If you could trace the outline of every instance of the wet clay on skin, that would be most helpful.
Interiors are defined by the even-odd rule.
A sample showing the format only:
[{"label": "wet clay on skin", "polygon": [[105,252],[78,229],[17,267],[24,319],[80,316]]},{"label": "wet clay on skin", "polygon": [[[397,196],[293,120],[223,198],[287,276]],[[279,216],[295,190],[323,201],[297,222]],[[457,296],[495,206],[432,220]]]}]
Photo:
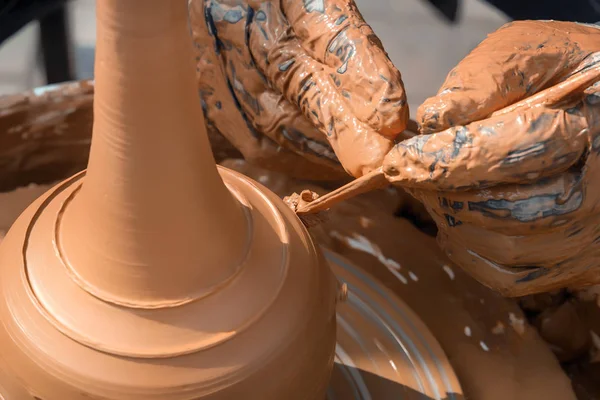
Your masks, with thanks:
[{"label": "wet clay on skin", "polygon": [[[595,177],[598,172],[597,140],[585,139],[589,147],[581,163],[560,174],[529,184],[516,184],[495,186],[485,190],[458,192],[439,192],[412,190],[413,194],[424,203],[440,229],[438,238],[441,245],[453,260],[465,268],[480,281],[510,296],[519,296],[564,288],[576,289],[600,283],[597,267],[599,258],[597,244],[598,233],[597,228],[599,195]],[[598,94],[586,92],[584,103],[593,109]],[[590,127],[590,133],[598,134],[598,129]]]},{"label": "wet clay on skin", "polygon": [[7,399],[211,399],[323,399],[333,366],[337,285],[321,254],[317,251],[302,224],[279,198],[236,172],[215,167],[197,100],[191,41],[187,27],[187,2],[164,0],[102,0],[97,3],[96,89],[93,134],[88,170],[57,185],[32,204],[11,228],[0,246],[0,312],[3,322],[0,332],[0,394]]},{"label": "wet clay on skin", "polygon": [[[415,186],[422,189],[421,185],[414,183],[420,179],[410,176],[415,169],[406,153],[401,154],[393,150],[385,159],[384,166],[364,175],[321,197],[316,197],[299,205],[295,210],[299,215],[314,213],[325,210],[338,203],[350,198],[375,189],[381,188],[390,183],[411,188]],[[575,75],[565,81],[560,83],[525,100],[504,108],[492,114],[492,116],[501,116],[525,109],[553,106],[562,101],[566,98],[576,96],[600,78],[600,66],[596,66]],[[478,147],[483,148],[478,150],[488,158],[485,162],[489,162],[490,154],[486,149],[496,147],[496,143],[481,142]],[[431,182],[424,188],[435,189],[444,189],[446,185],[453,185],[453,180],[444,179],[444,183]],[[438,159],[432,161],[428,169],[429,178],[432,179],[432,172]],[[558,143],[559,151],[565,152],[571,149],[563,143]],[[462,181],[462,185],[466,187],[475,184],[472,182]],[[448,132],[448,137],[457,136],[458,132]],[[573,157],[581,156],[581,152],[575,152]],[[418,149],[419,157],[422,157],[422,149]],[[401,175],[400,171],[407,171],[411,173]],[[549,174],[556,171],[549,169]],[[542,174],[535,174],[536,178]],[[531,175],[528,179],[534,179]],[[401,144],[397,147],[405,146]],[[562,169],[562,165],[557,166]]]},{"label": "wet clay on skin", "polygon": [[[437,96],[426,101],[417,114],[425,133],[438,132],[413,138],[397,145],[386,159],[388,173],[400,183],[411,188],[411,193],[423,202],[439,228],[438,241],[448,256],[481,282],[507,296],[520,296],[565,288],[578,289],[599,283],[598,215],[600,196],[598,187],[600,132],[600,85],[595,77],[600,70],[600,31],[599,27],[552,21],[521,21],[507,25],[488,37],[452,71]],[[529,100],[541,100],[539,91],[553,85],[556,90],[536,105]],[[584,90],[565,97],[559,93],[570,84]],[[497,113],[501,107],[508,107],[507,112]]]},{"label": "wet clay on skin", "polygon": [[[492,35],[467,57],[447,79],[456,86],[445,85],[439,95],[422,106],[419,119],[426,133],[434,124],[426,118],[433,105],[428,103],[447,99],[449,109],[455,102],[475,98],[486,91],[498,104],[486,105],[489,114],[469,114],[471,108],[462,104],[469,118],[483,118],[462,126],[458,125],[438,133],[416,136],[398,144],[385,158],[382,170],[390,182],[406,188],[425,205],[439,229],[438,240],[450,258],[466,269],[481,282],[508,296],[520,296],[568,287],[575,289],[598,283],[600,278],[596,268],[599,259],[596,241],[600,235],[595,222],[600,202],[595,183],[598,169],[600,86],[596,83],[600,74],[600,30],[593,27],[555,22],[524,21],[508,25]],[[537,48],[534,53],[515,54],[513,47],[504,50],[508,61],[496,66],[498,55],[494,46],[503,40],[510,44],[513,37],[516,44]],[[361,186],[353,182],[329,196],[320,199],[319,209],[331,206]],[[516,94],[498,95],[493,91],[506,89],[497,85],[485,86],[489,74],[497,78],[494,82],[512,83],[513,74],[518,78]],[[553,58],[562,66],[560,70],[544,69],[534,63]],[[434,125],[440,130],[446,126],[443,118]],[[436,108],[442,116],[444,108],[438,104]],[[502,80],[494,73],[503,70]],[[482,66],[490,63],[489,72]],[[455,75],[461,75],[458,81],[453,80]]]},{"label": "wet clay on skin", "polygon": [[[529,183],[564,171],[581,159],[590,140],[588,131],[595,131],[597,107],[595,103],[578,105],[587,96],[586,89],[600,80],[600,64],[574,74],[560,83],[526,99],[496,111],[486,120],[473,122],[465,126],[454,127],[435,134],[417,136],[395,146],[386,157],[382,167],[390,182],[407,187],[430,190],[463,190],[471,188],[483,188],[506,183]],[[518,170],[510,167],[518,161],[521,169],[529,172],[519,174]],[[561,102],[572,105],[566,108]]]},{"label": "wet clay on skin", "polygon": [[[600,30],[595,27],[570,22],[550,21],[515,21],[507,24],[491,34],[452,70],[438,92],[438,96],[425,101],[416,114],[423,133],[430,133],[470,122],[484,119],[489,116],[486,110],[503,108],[519,101],[545,88],[555,85],[578,69],[581,62],[598,50]],[[492,63],[489,56],[492,52],[497,55]],[[458,107],[451,103],[466,103]],[[505,86],[499,86],[497,82],[504,82]],[[495,96],[499,91],[503,96]]]},{"label": "wet clay on skin", "polygon": [[209,123],[229,138],[245,155],[267,138],[283,147],[323,165],[329,165],[338,160],[351,175],[360,176],[380,166],[384,156],[393,145],[393,140],[405,129],[408,119],[408,109],[400,74],[392,64],[372,30],[364,21],[352,1],[310,2],[303,1],[265,2],[251,2],[241,4],[212,0],[207,2],[195,1],[191,3],[191,23],[197,49],[200,78],[200,92]]}]

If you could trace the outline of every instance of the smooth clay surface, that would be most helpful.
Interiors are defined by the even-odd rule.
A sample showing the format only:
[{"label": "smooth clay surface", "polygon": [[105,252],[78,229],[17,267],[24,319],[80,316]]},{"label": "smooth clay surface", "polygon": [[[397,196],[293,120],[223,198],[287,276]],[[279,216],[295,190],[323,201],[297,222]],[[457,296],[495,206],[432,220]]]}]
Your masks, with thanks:
[{"label": "smooth clay surface", "polygon": [[0,396],[10,399],[205,399],[323,399],[334,363],[337,285],[327,263],[296,216],[277,196],[242,175],[215,166],[197,97],[192,44],[187,27],[187,2],[158,0],[102,0],[97,3],[98,32],[93,133],[88,170],[60,182],[31,204],[10,229],[0,247],[0,348]]},{"label": "smooth clay surface", "polygon": [[[395,400],[400,396],[407,399],[421,400],[425,398],[444,400],[463,400],[462,390],[450,363],[439,344],[417,316],[390,290],[385,288],[366,271],[338,254],[329,250],[324,252],[339,281],[349,285],[350,292],[344,301],[338,304],[337,320],[338,324],[335,366],[327,393],[327,399],[360,399],[371,398]],[[17,217],[19,212],[48,187],[33,186],[0,195],[0,219],[8,227]],[[263,182],[270,186],[275,182],[272,178]],[[228,162],[229,166],[244,166],[236,162]],[[395,199],[390,196],[390,204]]]},{"label": "smooth clay surface", "polygon": [[51,188],[51,185],[40,185],[32,184],[25,187],[17,188],[15,191],[0,193],[0,240],[3,239],[6,233],[17,218],[32,202]]}]

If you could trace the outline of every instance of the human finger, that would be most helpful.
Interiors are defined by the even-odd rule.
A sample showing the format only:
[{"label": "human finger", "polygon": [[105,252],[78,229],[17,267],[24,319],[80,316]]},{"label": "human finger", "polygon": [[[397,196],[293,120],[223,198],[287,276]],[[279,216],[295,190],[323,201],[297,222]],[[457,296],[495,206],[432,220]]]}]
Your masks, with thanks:
[{"label": "human finger", "polygon": [[204,1],[191,1],[189,5],[190,9],[190,22],[196,53],[198,88],[206,122],[209,128],[213,129],[221,134],[239,150],[249,162],[269,169],[283,172],[295,178],[306,179],[332,180],[344,178],[345,174],[340,166],[328,162],[319,164],[282,147],[274,141],[258,132],[245,117],[240,105],[232,95],[226,73],[217,54],[219,50],[217,39],[207,24]]},{"label": "human finger", "polygon": [[[480,205],[483,198],[494,196],[486,190],[469,193],[436,193],[417,192],[438,227],[438,243],[450,258],[482,283],[507,296],[519,296],[547,291],[571,286],[575,287],[581,283],[580,275],[587,275],[588,284],[598,280],[590,280],[589,269],[594,263],[594,254],[583,255],[587,250],[598,246],[600,216],[598,212],[584,216],[577,215],[583,207],[583,196],[578,196],[563,209],[553,208],[551,204],[556,197],[552,198],[542,189],[551,189],[560,195],[561,189],[558,180],[555,185],[530,189],[522,188],[521,193],[509,191],[502,196],[499,189],[496,195],[501,197],[488,204],[489,208],[477,208],[469,199]],[[532,194],[529,198],[524,193]],[[520,196],[514,200],[513,195]]]},{"label": "human finger", "polygon": [[249,41],[254,59],[260,69],[266,76],[268,81],[291,102],[296,105],[311,122],[315,126],[326,135],[338,158],[346,170],[357,178],[379,167],[385,155],[393,145],[393,141],[377,133],[351,113],[344,105],[343,95],[339,92],[331,75],[331,68],[323,65],[306,54],[277,5],[271,2],[263,2],[256,12],[249,30]]},{"label": "human finger", "polygon": [[198,88],[206,123],[225,136],[236,147],[244,154],[249,146],[258,139],[258,135],[249,128],[240,113],[239,107],[235,104],[234,99],[229,95],[228,84],[225,73],[218,56],[219,47],[215,36],[207,23],[204,5],[204,1],[189,1],[190,24],[196,53]]},{"label": "human finger", "polygon": [[213,29],[219,45],[219,54],[233,95],[245,116],[257,131],[269,137],[281,146],[306,157],[318,164],[328,163],[337,167],[339,163],[323,134],[311,125],[296,107],[291,104],[280,94],[270,89],[264,76],[257,70],[247,45],[246,25],[252,16],[253,10],[236,1],[209,1],[206,5],[206,18],[210,19],[209,24]]},{"label": "human finger", "polygon": [[[529,235],[560,230],[579,230],[578,224],[589,216],[600,212],[600,187],[595,184],[600,174],[600,126],[598,113],[591,111],[588,116],[588,138],[582,162],[578,163],[563,173],[527,184],[505,184],[484,189],[455,192],[410,190],[412,194],[423,202],[431,212],[445,218],[449,226],[453,225],[470,224],[507,235]],[[600,102],[600,83],[586,91],[580,109],[597,107]]]},{"label": "human finger", "polygon": [[[587,138],[581,162],[563,173],[544,179],[540,179],[530,183],[505,184],[484,189],[454,192],[448,191],[427,192],[416,190],[410,191],[436,211],[457,222],[471,223],[501,232],[513,234],[530,234],[538,230],[562,229],[568,221],[567,217],[576,220],[593,213],[600,204],[600,188],[595,191],[595,185],[585,188],[589,181],[593,182],[600,171],[600,116],[597,111],[600,100],[600,82],[590,85],[597,76],[598,66],[590,65],[590,68],[562,83],[539,94],[547,93],[541,103],[533,100],[537,95],[529,98],[521,104],[516,103],[505,109],[510,114],[538,104],[555,106],[557,101],[564,97],[561,92],[572,89],[572,82],[576,88],[585,87],[584,93],[576,95],[574,107],[566,107],[570,115],[577,115],[584,119],[588,127],[584,132]],[[519,226],[526,226],[525,231],[514,231]],[[503,111],[493,115],[505,115]],[[527,222],[520,225],[514,222]]]},{"label": "human finger", "polygon": [[600,50],[600,29],[568,22],[552,21],[516,21],[508,24],[491,34],[451,71],[435,97],[428,99],[418,108],[417,117],[422,133],[437,132],[456,125],[462,125],[489,117],[493,112],[509,105],[557,83],[579,68],[580,64],[595,51]]},{"label": "human finger", "polygon": [[391,181],[403,186],[434,190],[459,190],[471,188],[483,188],[499,184],[531,182],[563,171],[577,162],[585,151],[589,138],[590,129],[598,129],[598,118],[593,116],[600,111],[598,106],[582,107],[582,100],[574,104],[564,104],[559,108],[543,106],[534,106],[495,116],[463,126],[457,126],[435,134],[418,136],[397,144],[384,159],[384,171]]},{"label": "human finger", "polygon": [[303,48],[310,57],[330,67],[336,84],[344,97],[346,104],[357,118],[379,133],[392,138],[405,129],[408,118],[408,106],[400,72],[395,68],[384,49],[382,44],[371,28],[364,20],[353,0],[313,1],[281,0],[281,7]]}]

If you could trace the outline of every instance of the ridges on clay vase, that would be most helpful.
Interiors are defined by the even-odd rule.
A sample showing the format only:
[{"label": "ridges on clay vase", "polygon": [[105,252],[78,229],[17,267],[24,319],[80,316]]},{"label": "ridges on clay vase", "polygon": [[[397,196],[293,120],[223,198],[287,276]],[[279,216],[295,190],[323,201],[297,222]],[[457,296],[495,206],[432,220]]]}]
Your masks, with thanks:
[{"label": "ridges on clay vase", "polygon": [[0,388],[5,399],[234,399],[324,399],[334,360],[337,286],[335,278],[299,219],[280,199],[259,184],[231,170],[216,167],[205,130],[195,85],[192,47],[187,26],[187,5],[185,0],[100,0],[97,4],[97,45],[93,135],[87,171],[72,176],[38,198],[15,222],[0,246],[0,349]]},{"label": "ridges on clay vase", "polygon": [[[446,400],[462,399],[462,391],[449,361],[444,352],[453,348],[442,348],[436,339],[453,329],[444,324],[435,331],[429,331],[429,324],[439,325],[438,310],[428,314],[421,306],[429,303],[423,300],[433,293],[439,295],[437,286],[419,292],[424,298],[385,288],[388,283],[393,287],[394,275],[384,276],[390,265],[410,264],[421,278],[416,284],[422,289],[424,270],[436,270],[427,254],[436,254],[431,247],[426,251],[414,251],[415,242],[431,246],[420,232],[410,229],[409,223],[394,225],[393,211],[399,199],[395,191],[384,190],[375,195],[374,200],[356,198],[334,208],[327,219],[311,230],[312,241],[323,249],[326,259],[340,282],[348,288],[347,299],[337,304],[337,327],[335,364],[326,399],[363,399],[394,400],[398,398]],[[40,195],[53,186],[53,182],[85,167],[91,134],[93,86],[90,82],[77,82],[38,88],[22,94],[0,98],[0,145],[0,164],[8,166],[0,171],[0,238],[24,209]],[[288,171],[281,173],[271,172],[242,160],[240,154],[222,138],[209,134],[212,150],[218,163],[261,182],[281,197],[304,188],[317,191],[330,190],[321,182],[308,182],[291,178]],[[379,250],[381,235],[388,237],[391,231],[415,240],[402,247],[394,246],[401,257],[382,258],[390,249]],[[364,235],[366,242],[349,240],[347,247],[331,242],[330,235],[339,238]],[[376,215],[382,216],[372,226],[363,224]],[[376,258],[370,260],[354,256],[371,254]],[[464,320],[448,316],[449,320],[464,324]],[[357,209],[360,228],[366,231],[356,231]],[[478,377],[466,377],[467,386],[471,380],[480,381]],[[0,393],[15,393],[5,388]],[[459,352],[464,356],[465,348],[461,346]],[[439,278],[428,280],[436,283]],[[469,367],[468,371],[479,371]]]},{"label": "ridges on clay vase", "polygon": [[[257,285],[271,276],[258,273],[246,263],[232,266],[222,259],[210,265],[209,257],[235,257],[235,243],[230,244],[231,254],[219,254],[203,240],[188,255],[206,255],[189,274],[203,272],[214,280],[197,278],[196,285],[179,278],[169,256],[164,256],[172,272],[158,285],[147,284],[139,267],[162,272],[156,260],[149,257],[158,243],[166,253],[185,245],[165,235],[183,229],[195,238],[201,234],[178,216],[182,207],[192,221],[206,208],[214,213],[214,199],[199,196],[198,182],[188,175],[179,176],[171,165],[157,171],[142,154],[149,151],[160,166],[179,158],[172,156],[176,141],[167,141],[162,132],[181,135],[190,147],[180,146],[178,156],[187,154],[206,181],[217,173],[204,138],[208,132],[215,158],[243,174],[255,177],[281,196],[292,192],[245,169],[237,149],[181,112],[177,121],[152,118],[141,129],[142,118],[125,120],[109,107],[109,114],[118,127],[100,131],[96,123],[92,157],[111,143],[126,153],[138,152],[133,166],[122,160],[121,169],[106,170],[118,179],[93,184],[93,165],[107,165],[91,162],[87,177],[80,173],[53,188],[27,210],[9,234],[5,245],[22,248],[32,233],[50,236],[49,241],[38,235],[26,255],[41,254],[46,258],[24,258],[12,247],[0,274],[12,276],[11,297],[5,296],[3,310],[7,328],[0,336],[6,345],[0,352],[0,393],[5,399],[138,398],[241,398],[235,390],[260,381],[254,388],[265,391],[277,385],[286,385],[284,398],[323,398],[324,387],[315,378],[328,376],[331,366],[334,282],[312,241],[325,248],[325,260],[349,290],[346,301],[337,304],[337,328],[334,370],[327,389],[327,399],[393,399],[402,398],[461,399],[462,391],[448,359],[430,331],[407,305],[368,272],[373,263],[359,266],[332,250],[329,242],[318,235],[312,239],[283,202],[259,184],[222,167],[217,170],[235,201],[229,202],[220,182],[209,188],[233,217],[228,229],[235,229],[236,204],[243,212],[241,227],[249,229],[247,221],[271,224],[270,235],[247,237],[251,248],[281,251],[281,231],[289,231],[289,269],[303,263],[303,271],[314,284],[286,291],[283,283],[270,308],[263,309],[273,323],[267,336],[252,322],[235,333],[230,327],[241,319],[240,312],[260,300]],[[46,184],[82,169],[87,162],[92,126],[91,109],[94,90],[98,90],[97,110],[114,81],[100,78],[96,89],[92,82],[69,83],[36,89],[25,94],[0,98],[0,192],[33,182]],[[19,207],[31,201],[42,186],[0,194],[0,230],[16,217]],[[247,338],[274,357],[262,358],[228,381],[245,360],[220,357],[218,350],[237,342],[246,351]],[[102,265],[120,273],[129,271],[130,286],[119,285],[119,275],[105,277],[82,263],[94,262],[84,248],[109,257]],[[155,86],[152,94],[160,93],[160,100],[145,101],[143,107],[155,107],[147,115],[158,116],[182,100],[171,92]],[[319,311],[288,308],[288,314],[273,316],[275,304],[292,304],[294,297],[308,308],[319,303]],[[288,356],[285,365],[267,377],[257,368],[279,355]],[[107,185],[95,191],[109,194],[120,207],[111,208],[87,191],[95,185]],[[182,370],[189,373],[197,367],[197,387],[178,385]],[[138,190],[136,197],[109,186],[126,180]],[[196,335],[206,323],[207,317],[221,318],[199,341]],[[280,398],[280,393],[244,392],[242,398]],[[152,190],[158,186],[171,190],[173,197],[160,197],[162,205],[147,201],[163,194]],[[291,383],[289,369],[302,372],[305,359],[310,358],[311,373],[296,375]],[[211,387],[199,381],[208,374],[224,378]],[[114,238],[105,234],[113,228],[121,240],[114,248],[106,243]],[[124,203],[140,225],[113,215],[123,216]],[[165,209],[176,218],[148,222]],[[59,271],[64,275],[50,282],[43,268]],[[190,209],[182,192],[204,207]],[[147,240],[152,230],[166,233],[155,241]],[[109,102],[123,111],[126,97]],[[173,130],[183,120],[188,121],[190,129]],[[177,186],[167,179],[167,171],[175,172]],[[220,295],[236,283],[237,294]],[[84,208],[97,206],[98,215],[87,214]],[[90,218],[96,232],[79,222]],[[153,172],[152,185],[147,185],[146,170]],[[140,141],[140,133],[160,143]],[[193,303],[204,303],[205,310],[193,309]],[[195,352],[190,343],[207,345]],[[282,182],[286,188],[294,181],[288,176]],[[17,278],[18,273],[33,277],[32,281]],[[288,357],[291,351],[303,353],[296,359]],[[104,235],[107,241],[99,244],[95,235]],[[216,239],[222,226],[211,227]],[[214,338],[214,347],[200,340]],[[221,311],[236,304],[234,313]],[[345,224],[330,227],[343,232]],[[134,255],[140,263],[126,263]],[[221,297],[210,303],[213,292]],[[163,371],[159,378],[148,372]],[[162,329],[152,331],[155,321]],[[41,218],[48,222],[39,229]],[[200,109],[193,116],[201,120]],[[119,261],[112,254],[125,255]],[[77,237],[67,234],[76,229]],[[209,225],[210,216],[201,221]],[[27,312],[26,323],[19,325]],[[24,300],[16,306],[15,298]],[[284,340],[272,339],[281,334]]]}]

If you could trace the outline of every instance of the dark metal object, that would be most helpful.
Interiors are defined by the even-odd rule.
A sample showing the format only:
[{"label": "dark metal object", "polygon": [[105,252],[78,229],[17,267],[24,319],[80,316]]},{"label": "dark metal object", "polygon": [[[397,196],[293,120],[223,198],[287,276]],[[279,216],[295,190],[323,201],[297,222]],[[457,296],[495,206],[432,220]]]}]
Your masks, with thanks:
[{"label": "dark metal object", "polygon": [[40,22],[40,41],[48,83],[55,83],[74,79],[70,56],[70,42],[68,32],[67,9],[66,4],[68,0],[0,0],[0,45],[30,22],[36,20]]},{"label": "dark metal object", "polygon": [[46,76],[47,83],[50,84],[74,80],[73,68],[71,60],[70,47],[70,40],[68,32],[68,18],[66,6],[64,3],[63,5],[46,14],[43,18],[39,19],[40,33],[40,41]]},{"label": "dark metal object", "polygon": [[434,6],[439,13],[450,23],[456,23],[458,20],[460,8],[462,4],[460,0],[427,0],[427,2]]},{"label": "dark metal object", "polygon": [[600,0],[573,0],[569,1],[561,0],[487,0],[488,3],[502,11],[510,18],[515,20],[536,19],[546,20],[550,19],[586,23],[594,23],[600,20]]},{"label": "dark metal object", "polygon": [[[600,20],[600,0],[572,0],[568,2],[563,0],[483,0],[498,9],[511,19],[516,20],[525,20],[529,19],[542,20],[546,20],[550,19],[586,23],[594,23]],[[425,0],[430,4],[449,22],[456,23],[459,18],[462,0]]]}]

